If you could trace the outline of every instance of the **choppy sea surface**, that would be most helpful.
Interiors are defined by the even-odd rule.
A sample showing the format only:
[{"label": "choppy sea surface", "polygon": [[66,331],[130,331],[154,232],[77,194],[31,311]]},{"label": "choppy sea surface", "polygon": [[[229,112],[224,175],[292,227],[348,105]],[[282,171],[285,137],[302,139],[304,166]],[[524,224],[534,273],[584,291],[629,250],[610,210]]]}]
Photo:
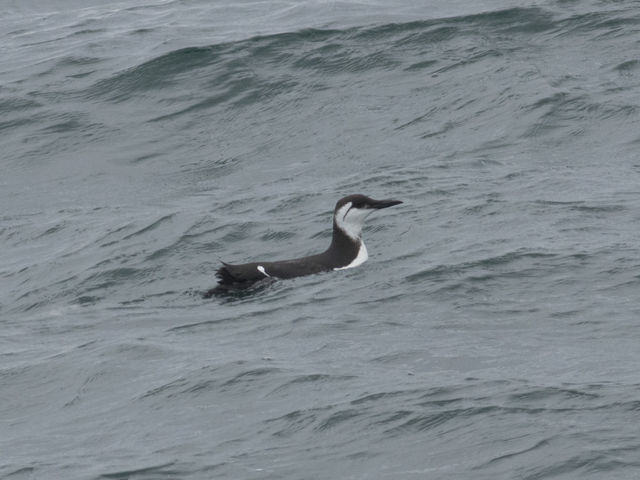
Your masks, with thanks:
[{"label": "choppy sea surface", "polygon": [[[639,479],[640,473],[640,5],[639,1],[354,1],[54,0],[46,2],[6,0],[0,22],[0,479],[35,479]],[[351,192],[403,200],[404,204],[371,215],[364,233],[370,260],[359,268],[274,283],[249,294],[203,300],[221,260],[238,263],[319,253],[329,244],[333,205]]]}]

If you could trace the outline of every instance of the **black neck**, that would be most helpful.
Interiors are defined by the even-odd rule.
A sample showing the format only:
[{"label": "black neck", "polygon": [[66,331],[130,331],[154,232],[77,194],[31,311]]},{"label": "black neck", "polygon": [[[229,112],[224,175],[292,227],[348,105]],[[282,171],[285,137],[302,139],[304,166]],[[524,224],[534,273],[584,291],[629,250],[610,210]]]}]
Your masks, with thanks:
[{"label": "black neck", "polygon": [[333,227],[333,232],[332,241],[328,249],[324,254],[328,255],[333,263],[340,267],[348,265],[352,260],[356,258],[360,249],[361,241],[360,239],[355,240],[347,235],[345,232],[338,227],[334,218]]}]

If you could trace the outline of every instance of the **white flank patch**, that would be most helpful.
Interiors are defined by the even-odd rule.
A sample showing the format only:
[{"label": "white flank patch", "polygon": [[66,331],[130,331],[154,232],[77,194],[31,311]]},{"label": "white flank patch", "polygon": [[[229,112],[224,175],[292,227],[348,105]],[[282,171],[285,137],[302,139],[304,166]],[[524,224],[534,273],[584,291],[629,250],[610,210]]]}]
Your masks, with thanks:
[{"label": "white flank patch", "polygon": [[270,275],[266,273],[265,269],[262,265],[258,265],[257,268],[257,270],[267,277],[271,277]]},{"label": "white flank patch", "polygon": [[357,255],[355,259],[349,264],[343,267],[334,268],[334,270],[342,270],[356,267],[362,264],[367,261],[368,257],[368,252],[364,243],[361,241],[359,250]]},{"label": "white flank patch", "polygon": [[362,229],[365,220],[368,215],[372,213],[372,209],[365,209],[351,208],[353,203],[349,202],[344,205],[336,212],[335,217],[336,223],[341,230],[351,238],[355,240],[360,239]]}]

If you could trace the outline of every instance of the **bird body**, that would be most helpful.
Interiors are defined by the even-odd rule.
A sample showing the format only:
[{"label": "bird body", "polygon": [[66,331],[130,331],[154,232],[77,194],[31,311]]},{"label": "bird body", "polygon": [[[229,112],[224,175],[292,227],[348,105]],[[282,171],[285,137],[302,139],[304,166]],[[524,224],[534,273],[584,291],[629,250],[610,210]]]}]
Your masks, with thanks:
[{"label": "bird body", "polygon": [[362,227],[367,216],[374,210],[389,207],[403,202],[395,200],[375,200],[363,195],[357,194],[344,197],[338,201],[334,210],[332,242],[327,250],[315,255],[287,260],[255,262],[243,264],[232,264],[224,263],[217,271],[218,285],[204,294],[206,298],[221,293],[226,293],[247,288],[259,282],[269,278],[278,279],[285,279],[309,275],[322,272],[352,268],[362,264],[368,259],[368,253],[361,237]]}]

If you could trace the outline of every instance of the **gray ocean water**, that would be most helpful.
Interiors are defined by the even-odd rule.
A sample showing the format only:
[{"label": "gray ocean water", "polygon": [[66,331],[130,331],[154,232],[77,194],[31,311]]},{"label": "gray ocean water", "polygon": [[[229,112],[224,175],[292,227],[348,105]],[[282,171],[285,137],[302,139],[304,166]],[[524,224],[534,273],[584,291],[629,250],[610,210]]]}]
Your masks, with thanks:
[{"label": "gray ocean water", "polygon": [[[0,5],[0,468],[1,479],[640,479],[640,1],[358,1],[50,0],[4,1]],[[287,258],[320,252],[329,244],[332,208],[340,197],[353,193],[402,199],[405,204],[372,214],[364,231],[370,260],[359,268],[279,282],[246,295],[204,300],[200,293],[213,286],[218,263]]]}]

